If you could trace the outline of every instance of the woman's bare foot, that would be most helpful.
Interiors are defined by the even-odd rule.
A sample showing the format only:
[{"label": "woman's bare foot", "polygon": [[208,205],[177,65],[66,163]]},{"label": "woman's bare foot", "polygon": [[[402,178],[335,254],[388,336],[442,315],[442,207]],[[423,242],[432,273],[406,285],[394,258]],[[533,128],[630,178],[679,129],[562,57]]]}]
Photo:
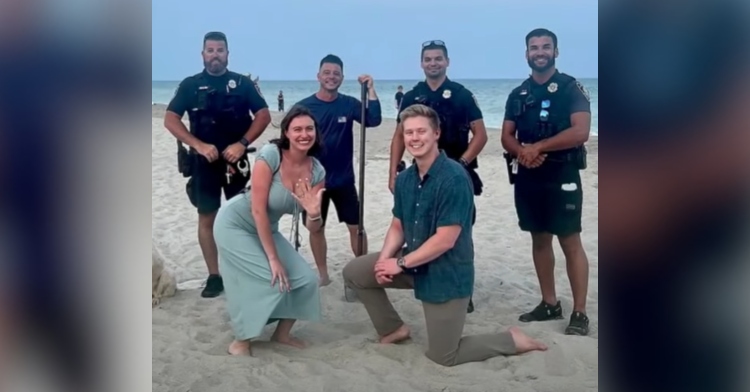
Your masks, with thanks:
[{"label": "woman's bare foot", "polygon": [[405,340],[410,337],[410,331],[408,327],[404,324],[395,331],[388,335],[381,337],[380,342],[382,344],[392,344],[400,342]]},{"label": "woman's bare foot", "polygon": [[301,349],[308,347],[304,341],[298,339],[291,336],[288,336],[281,338],[275,335],[271,337],[271,341]]},{"label": "woman's bare foot", "polygon": [[524,333],[517,327],[512,327],[508,330],[511,335],[516,346],[517,354],[521,354],[532,351],[545,351],[549,348],[545,344],[540,341],[533,339]]},{"label": "woman's bare foot", "polygon": [[251,356],[252,354],[250,342],[249,340],[245,341],[240,341],[234,340],[230,345],[228,349],[228,354],[236,356]]},{"label": "woman's bare foot", "polygon": [[322,287],[329,286],[327,285],[331,284],[331,281],[328,274],[327,273],[325,274],[320,274],[319,281],[319,286]]}]

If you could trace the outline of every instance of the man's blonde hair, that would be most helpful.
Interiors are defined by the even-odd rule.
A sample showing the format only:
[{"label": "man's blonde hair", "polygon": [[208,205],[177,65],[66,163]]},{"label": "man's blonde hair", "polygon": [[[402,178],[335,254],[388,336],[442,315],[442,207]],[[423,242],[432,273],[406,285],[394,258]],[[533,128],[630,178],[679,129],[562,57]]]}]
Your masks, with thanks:
[{"label": "man's blonde hair", "polygon": [[440,122],[439,117],[436,111],[429,107],[425,105],[421,104],[416,104],[408,107],[403,110],[399,116],[399,121],[403,124],[406,119],[418,117],[423,117],[428,119],[431,127],[436,131],[440,131]]}]

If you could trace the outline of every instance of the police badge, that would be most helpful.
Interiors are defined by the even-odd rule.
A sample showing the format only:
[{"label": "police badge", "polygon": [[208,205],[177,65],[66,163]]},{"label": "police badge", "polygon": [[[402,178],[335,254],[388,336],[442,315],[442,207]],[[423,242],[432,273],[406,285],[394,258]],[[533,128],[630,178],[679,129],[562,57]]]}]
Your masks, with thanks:
[{"label": "police badge", "polygon": [[450,90],[446,89],[445,91],[444,89],[443,95],[442,93],[443,98],[448,99],[452,96],[452,94]]},{"label": "police badge", "polygon": [[232,79],[233,80],[229,80],[228,85],[229,88],[232,89],[236,88],[237,86],[236,81]]},{"label": "police badge", "polygon": [[590,95],[586,88],[580,83],[581,82],[576,81],[576,84],[578,88],[584,96],[589,103],[590,101]]},{"label": "police badge", "polygon": [[548,87],[548,91],[551,93],[555,93],[558,89],[558,84],[554,82],[551,82]]}]

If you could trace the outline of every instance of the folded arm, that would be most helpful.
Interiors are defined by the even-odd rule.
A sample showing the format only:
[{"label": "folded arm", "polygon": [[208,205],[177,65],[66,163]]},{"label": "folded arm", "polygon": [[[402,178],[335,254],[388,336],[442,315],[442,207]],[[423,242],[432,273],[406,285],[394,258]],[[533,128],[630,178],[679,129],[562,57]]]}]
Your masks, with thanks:
[{"label": "folded arm", "polygon": [[542,140],[536,144],[540,152],[549,152],[569,149],[582,145],[588,141],[590,133],[591,118],[591,114],[587,112],[580,112],[571,114],[571,127],[550,138]]},{"label": "folded arm", "polygon": [[404,257],[405,266],[408,268],[415,268],[433,261],[446,252],[453,248],[461,232],[461,225],[452,225],[450,226],[443,226],[438,228],[435,234],[417,249]]}]

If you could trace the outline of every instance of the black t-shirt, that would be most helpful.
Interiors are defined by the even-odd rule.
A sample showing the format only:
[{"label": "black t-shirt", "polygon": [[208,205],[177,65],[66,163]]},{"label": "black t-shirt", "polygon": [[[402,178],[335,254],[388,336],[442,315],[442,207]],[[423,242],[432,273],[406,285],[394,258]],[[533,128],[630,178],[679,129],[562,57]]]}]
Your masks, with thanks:
[{"label": "black t-shirt", "polygon": [[[168,105],[167,110],[176,114],[181,117],[197,105],[197,93],[201,87],[216,90],[218,102],[222,102],[230,92],[240,95],[245,99],[253,115],[268,107],[267,103],[258,90],[256,85],[246,76],[227,71],[222,76],[212,76],[204,70],[202,73],[185,78],[180,84],[175,95]],[[221,134],[201,135],[201,141],[213,144],[221,151],[229,145],[238,141],[247,132],[247,128],[243,129],[222,129]]]}]

